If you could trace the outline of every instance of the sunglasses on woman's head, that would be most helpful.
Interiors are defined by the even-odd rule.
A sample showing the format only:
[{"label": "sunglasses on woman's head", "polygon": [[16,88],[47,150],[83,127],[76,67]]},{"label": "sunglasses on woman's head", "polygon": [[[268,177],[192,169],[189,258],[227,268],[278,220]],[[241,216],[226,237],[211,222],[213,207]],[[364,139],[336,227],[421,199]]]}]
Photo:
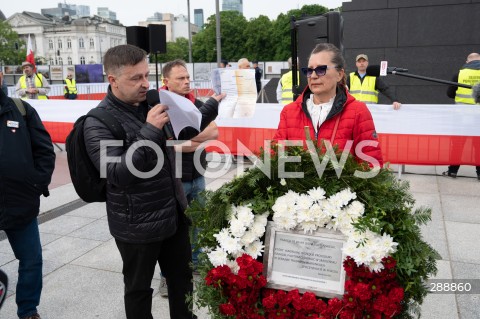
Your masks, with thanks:
[{"label": "sunglasses on woman's head", "polygon": [[336,66],[332,66],[322,65],[320,66],[315,67],[317,68],[301,68],[302,71],[308,78],[312,76],[313,72],[315,72],[318,77],[324,76],[326,73],[328,68],[329,69],[336,68]]}]

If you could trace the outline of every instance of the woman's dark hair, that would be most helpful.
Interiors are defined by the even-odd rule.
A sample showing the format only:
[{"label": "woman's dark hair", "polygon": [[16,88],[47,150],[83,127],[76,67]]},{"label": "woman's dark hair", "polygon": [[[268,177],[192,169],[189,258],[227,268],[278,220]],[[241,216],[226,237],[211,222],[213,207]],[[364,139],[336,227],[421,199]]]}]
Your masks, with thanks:
[{"label": "woman's dark hair", "polygon": [[[334,45],[330,43],[318,43],[312,51],[310,55],[316,54],[324,51],[331,52],[333,53],[332,62],[336,67],[338,69],[345,70],[345,60],[340,50]],[[343,85],[344,87],[346,84],[346,75],[344,72],[344,76],[343,78],[339,83]]]},{"label": "woman's dark hair", "polygon": [[117,74],[123,66],[133,66],[137,64],[146,59],[147,54],[144,50],[132,45],[126,44],[124,45],[119,45],[111,48],[106,51],[104,58],[104,68],[106,74]]},{"label": "woman's dark hair", "polygon": [[345,69],[345,61],[340,51],[335,45],[328,43],[318,43],[312,51],[310,55],[310,56],[317,53],[325,51],[332,52],[333,54],[332,63],[335,64],[338,69]]}]

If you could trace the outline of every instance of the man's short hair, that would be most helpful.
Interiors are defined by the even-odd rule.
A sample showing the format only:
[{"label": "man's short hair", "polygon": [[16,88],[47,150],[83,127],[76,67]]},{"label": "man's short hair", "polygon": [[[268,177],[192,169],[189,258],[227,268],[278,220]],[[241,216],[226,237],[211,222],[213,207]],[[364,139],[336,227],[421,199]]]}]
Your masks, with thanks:
[{"label": "man's short hair", "polygon": [[104,57],[104,62],[103,62],[106,75],[118,73],[121,68],[125,66],[133,66],[139,63],[147,58],[147,53],[142,49],[132,45],[126,44],[113,47],[107,50]]},{"label": "man's short hair", "polygon": [[185,61],[181,59],[176,59],[172,61],[170,61],[168,62],[163,65],[162,71],[162,75],[164,78],[168,78],[173,68],[177,66],[181,66],[187,69],[187,66]]}]

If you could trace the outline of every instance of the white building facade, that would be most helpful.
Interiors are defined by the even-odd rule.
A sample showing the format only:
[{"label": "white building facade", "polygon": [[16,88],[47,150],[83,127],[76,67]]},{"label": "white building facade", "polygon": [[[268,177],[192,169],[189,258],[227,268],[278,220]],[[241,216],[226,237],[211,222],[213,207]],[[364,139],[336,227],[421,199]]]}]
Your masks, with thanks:
[{"label": "white building facade", "polygon": [[107,50],[111,47],[122,44],[126,44],[126,28],[121,25],[113,24],[102,18],[97,16],[73,20],[67,19],[52,19],[37,13],[27,12],[13,14],[7,21],[18,34],[27,42],[30,34],[33,49],[36,59],[43,59],[42,64],[57,65],[96,64],[103,62],[103,56]]}]

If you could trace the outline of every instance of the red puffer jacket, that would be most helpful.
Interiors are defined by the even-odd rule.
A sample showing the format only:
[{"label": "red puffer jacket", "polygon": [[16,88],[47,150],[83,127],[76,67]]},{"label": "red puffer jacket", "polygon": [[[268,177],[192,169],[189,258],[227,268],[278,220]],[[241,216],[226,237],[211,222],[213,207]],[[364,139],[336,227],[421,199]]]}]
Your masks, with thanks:
[{"label": "red puffer jacket", "polygon": [[[378,142],[373,119],[370,112],[364,103],[357,100],[347,92],[345,88],[338,86],[337,93],[332,108],[326,119],[322,124],[318,133],[317,140],[331,140],[332,135],[338,118],[339,118],[337,130],[332,145],[337,145],[342,150],[345,148],[347,141],[353,141],[350,153],[360,160],[364,160],[375,166],[379,165],[383,165],[383,161],[380,146],[372,146],[364,145],[365,142],[360,145],[358,150],[356,150],[357,145],[363,141],[367,141]],[[273,139],[277,141],[288,140],[306,140],[304,126],[310,126],[310,136],[315,138],[315,133],[310,115],[306,105],[306,100],[311,96],[311,90],[307,87],[302,94],[293,102],[285,106],[282,111],[280,117],[280,122],[276,133]]]}]

